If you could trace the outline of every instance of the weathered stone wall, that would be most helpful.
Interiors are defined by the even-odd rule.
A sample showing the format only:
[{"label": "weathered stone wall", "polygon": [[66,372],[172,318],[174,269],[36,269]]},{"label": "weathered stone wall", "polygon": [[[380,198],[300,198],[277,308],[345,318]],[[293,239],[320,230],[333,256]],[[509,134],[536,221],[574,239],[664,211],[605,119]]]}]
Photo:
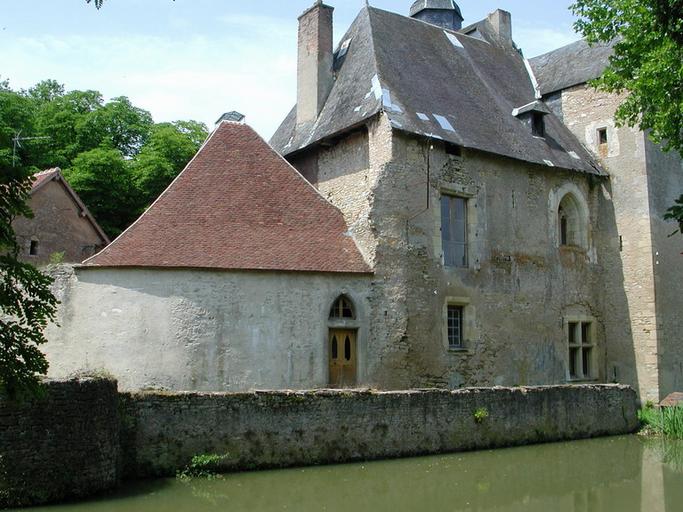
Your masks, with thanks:
[{"label": "weathered stone wall", "polygon": [[331,306],[339,295],[345,294],[353,300],[357,315],[359,354],[359,383],[367,382],[365,354],[369,343],[367,298],[372,276],[274,272],[228,272],[171,270],[95,269],[61,267],[54,270],[56,295],[61,302],[56,323],[46,329],[47,342],[44,349],[50,365],[50,377],[63,378],[79,370],[104,370],[116,377],[122,390],[135,390],[152,388],[185,391],[244,391],[252,389],[308,389],[328,386],[328,320]]},{"label": "weathered stone wall", "polygon": [[[17,234],[17,240],[21,248],[21,259],[34,264],[43,264],[49,262],[51,256],[56,253],[64,252],[64,262],[80,263],[104,247],[105,243],[87,218],[80,215],[80,210],[66,191],[61,183],[53,181],[44,186],[32,195],[29,204],[35,216],[31,219],[18,218],[14,221],[13,226]],[[38,242],[38,254],[34,256],[29,255],[31,239]]]},{"label": "weathered stone wall", "polygon": [[305,465],[440,453],[630,433],[638,427],[635,392],[624,386],[564,386],[543,388],[491,389],[471,389],[455,391],[360,392],[328,391],[294,393],[266,392],[247,394],[135,394],[122,396],[124,420],[122,434],[126,472],[130,476],[154,476],[171,475],[188,464],[193,456],[201,454],[226,455],[221,468],[233,470]]},{"label": "weathered stone wall", "polygon": [[108,380],[86,379],[63,382],[47,382],[45,397],[17,404],[0,397],[0,507],[25,506],[83,497],[115,487],[119,481],[119,456],[120,450],[118,396],[116,383]]},{"label": "weathered stone wall", "polygon": [[[628,383],[637,388],[642,398],[657,401],[683,385],[683,355],[681,347],[681,297],[678,289],[683,281],[683,269],[680,255],[683,250],[683,237],[668,237],[676,228],[675,223],[663,221],[663,214],[683,190],[680,154],[665,155],[638,129],[615,126],[614,114],[623,97],[597,91],[584,84],[562,91],[561,105],[564,121],[574,133],[604,164],[611,177],[600,192],[599,239],[599,252],[604,268],[604,299],[606,347],[606,370],[608,378]],[[598,129],[607,129],[608,144],[599,144]],[[616,226],[616,234],[610,226]]]},{"label": "weathered stone wall", "polygon": [[[593,318],[600,341],[595,363],[595,380],[607,380],[604,362],[604,311],[601,307],[603,265],[597,255],[596,230],[601,184],[583,175],[465,150],[461,156],[448,155],[444,144],[394,133],[383,115],[369,124],[367,141],[352,136],[318,153],[316,166],[318,190],[343,211],[368,261],[373,262],[376,275],[370,298],[370,329],[372,342],[367,358],[370,383],[385,390],[427,386],[454,388],[466,386],[561,384],[567,381],[567,342],[562,321],[570,314]],[[440,200],[442,192],[468,196],[469,269],[447,268],[442,263]],[[585,248],[560,248],[557,238],[557,205],[564,191],[571,191],[583,199],[588,215]],[[465,306],[465,349],[449,350],[446,338],[445,305],[454,300]],[[614,226],[604,225],[603,230],[616,238]],[[367,153],[367,165],[354,156]],[[348,160],[359,163],[350,171]],[[356,147],[367,143],[367,150]]]}]

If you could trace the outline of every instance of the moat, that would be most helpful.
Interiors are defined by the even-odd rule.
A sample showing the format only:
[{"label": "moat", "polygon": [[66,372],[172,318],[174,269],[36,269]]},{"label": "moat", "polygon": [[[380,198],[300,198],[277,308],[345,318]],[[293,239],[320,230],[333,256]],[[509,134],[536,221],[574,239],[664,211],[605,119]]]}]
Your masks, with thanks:
[{"label": "moat", "polygon": [[184,481],[168,479],[129,484],[116,493],[83,503],[29,509],[42,512],[114,512],[134,510],[138,512],[156,511],[187,512],[216,511],[245,512],[295,511],[300,512],[426,511],[539,512],[669,512],[681,510],[683,503],[683,442],[625,436],[593,440],[409,459],[226,475],[217,479]]}]

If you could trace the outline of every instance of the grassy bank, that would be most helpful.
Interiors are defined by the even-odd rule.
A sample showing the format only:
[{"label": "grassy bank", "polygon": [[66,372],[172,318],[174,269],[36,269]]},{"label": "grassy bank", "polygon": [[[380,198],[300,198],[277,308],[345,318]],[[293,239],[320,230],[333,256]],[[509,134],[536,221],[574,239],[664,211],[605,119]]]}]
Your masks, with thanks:
[{"label": "grassy bank", "polygon": [[647,434],[663,436],[675,439],[683,439],[683,406],[673,407],[659,408],[651,406],[647,406],[639,412],[639,418],[643,426],[643,431]]}]

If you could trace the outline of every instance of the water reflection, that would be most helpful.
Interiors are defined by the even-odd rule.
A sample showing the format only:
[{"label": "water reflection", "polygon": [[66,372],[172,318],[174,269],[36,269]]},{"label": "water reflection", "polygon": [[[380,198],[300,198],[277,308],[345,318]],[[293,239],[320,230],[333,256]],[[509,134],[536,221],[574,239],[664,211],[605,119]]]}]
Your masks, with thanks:
[{"label": "water reflection", "polygon": [[212,511],[328,511],[332,512],[399,511],[566,512],[670,512],[683,510],[683,442],[647,441],[632,436],[493,451],[360,464],[229,475],[220,480],[183,482],[167,480],[138,484],[100,501],[45,509],[52,512],[157,511],[189,512]]}]

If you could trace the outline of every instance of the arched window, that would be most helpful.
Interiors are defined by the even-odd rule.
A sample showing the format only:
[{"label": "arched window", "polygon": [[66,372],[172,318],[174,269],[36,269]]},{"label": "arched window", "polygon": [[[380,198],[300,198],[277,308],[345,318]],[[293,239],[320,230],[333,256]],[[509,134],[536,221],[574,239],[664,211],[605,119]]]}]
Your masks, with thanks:
[{"label": "arched window", "polygon": [[355,319],[355,313],[354,309],[353,304],[349,298],[343,295],[335,301],[331,308],[329,318],[332,319]]},{"label": "arched window", "polygon": [[567,193],[562,199],[559,205],[558,212],[558,227],[559,241],[561,246],[570,246],[585,247],[586,243],[586,230],[585,221],[582,217],[580,208],[576,199],[571,193]]}]

